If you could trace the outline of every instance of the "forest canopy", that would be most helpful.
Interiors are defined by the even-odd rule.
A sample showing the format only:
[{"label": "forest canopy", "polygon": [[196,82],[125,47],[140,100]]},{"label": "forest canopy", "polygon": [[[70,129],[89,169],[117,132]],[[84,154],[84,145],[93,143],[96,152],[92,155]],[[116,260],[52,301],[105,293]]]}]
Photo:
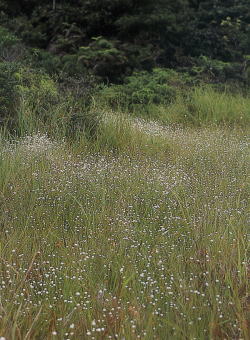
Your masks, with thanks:
[{"label": "forest canopy", "polygon": [[70,1],[58,0],[0,0],[0,24],[11,32],[24,44],[32,49],[38,63],[50,72],[55,73],[62,69],[67,72],[78,76],[89,72],[101,81],[117,83],[121,82],[135,71],[150,71],[156,67],[174,68],[183,71],[199,72],[200,68],[207,69],[218,60],[217,68],[223,68],[232,69],[227,72],[226,78],[231,77],[234,73],[241,77],[243,82],[246,81],[246,72],[250,51],[250,9],[248,0],[113,0],[74,0]]}]

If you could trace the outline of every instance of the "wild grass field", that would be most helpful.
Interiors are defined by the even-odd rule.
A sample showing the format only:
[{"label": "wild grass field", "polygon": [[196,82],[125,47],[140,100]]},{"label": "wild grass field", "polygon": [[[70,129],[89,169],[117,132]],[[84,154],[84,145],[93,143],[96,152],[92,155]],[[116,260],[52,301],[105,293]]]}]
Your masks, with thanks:
[{"label": "wild grass field", "polygon": [[[204,117],[207,106],[210,124],[206,124],[205,118],[195,116],[202,124],[171,125],[160,122],[128,117],[108,112],[101,120],[98,134],[93,141],[83,138],[73,142],[47,135],[44,130],[14,138],[2,136],[0,148],[0,192],[1,196],[0,241],[0,339],[12,340],[47,339],[198,339],[249,339],[249,274],[247,233],[249,150],[248,130],[241,121],[248,109],[245,101],[223,102],[219,108],[222,125],[216,123],[214,103],[222,97],[214,97],[213,101],[198,106],[197,101],[192,104]],[[169,108],[171,117],[185,109],[180,101]],[[234,127],[225,125],[231,118],[236,120]]]}]

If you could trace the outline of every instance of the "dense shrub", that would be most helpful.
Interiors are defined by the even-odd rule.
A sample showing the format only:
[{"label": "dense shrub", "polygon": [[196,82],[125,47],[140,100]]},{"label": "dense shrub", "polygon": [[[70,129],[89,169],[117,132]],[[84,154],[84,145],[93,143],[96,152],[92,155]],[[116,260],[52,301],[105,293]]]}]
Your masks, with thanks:
[{"label": "dense shrub", "polygon": [[36,68],[44,71],[50,75],[54,75],[59,73],[62,69],[62,65],[60,57],[49,52],[41,49],[36,48],[32,48],[30,51],[29,57],[29,61],[32,66]]},{"label": "dense shrub", "polygon": [[80,134],[88,138],[95,138],[97,131],[101,113],[99,109],[95,107],[92,97],[95,90],[89,78],[83,79],[69,78],[64,75],[62,79],[58,78],[56,81],[47,74],[40,70],[31,68],[20,63],[8,62],[0,62],[0,117],[1,127],[6,127],[12,132],[19,134],[31,133],[35,131],[43,131],[50,134],[61,136],[75,137]]},{"label": "dense shrub", "polygon": [[[240,64],[244,61],[244,56],[250,54],[250,31],[249,0],[204,0],[200,1],[188,0],[88,0],[61,1],[43,0],[29,1],[25,0],[0,0],[0,24],[4,25],[17,35],[24,43],[35,48],[42,48],[47,52],[43,55],[39,52],[37,58],[38,64],[50,72],[62,66],[72,75],[83,75],[87,71],[92,72],[102,81],[119,83],[133,72],[143,70],[149,71],[156,67],[178,68],[187,66],[193,68],[193,72],[215,78],[219,74],[217,80],[231,78],[232,74],[241,74]],[[194,58],[199,58],[201,55],[231,65],[212,65],[213,71],[206,70],[201,72],[200,67],[206,69],[209,63],[199,60],[197,64]],[[48,52],[55,54],[60,59],[54,59]]]},{"label": "dense shrub", "polygon": [[94,75],[98,79],[104,81],[113,80],[117,81],[121,76],[124,72],[127,62],[125,54],[120,50],[116,46],[116,42],[107,40],[100,36],[101,37],[92,38],[92,42],[87,46],[81,46],[75,54],[66,55],[62,58],[63,68],[68,74],[76,75],[90,73]]},{"label": "dense shrub", "polygon": [[164,69],[156,68],[151,72],[142,71],[140,72],[135,72],[130,76],[125,78],[125,83],[122,85],[113,85],[109,87],[105,87],[101,90],[101,94],[111,106],[131,109],[136,108],[139,106],[146,108],[149,104],[153,104],[160,105],[158,104],[166,105],[173,101],[179,91],[185,91],[190,83],[192,82],[192,78],[185,73],[181,74],[171,69]]},{"label": "dense shrub", "polygon": [[0,114],[2,123],[6,123],[13,128],[20,114],[25,115],[30,110],[35,114],[46,116],[50,115],[49,109],[51,104],[55,103],[58,98],[58,92],[55,83],[48,75],[25,66],[19,63],[9,62],[0,62]]},{"label": "dense shrub", "polygon": [[19,67],[18,63],[4,62],[0,62],[0,114],[1,124],[7,120],[12,119],[15,106],[17,98],[17,94],[16,87],[18,83],[18,78],[17,74]]},{"label": "dense shrub", "polygon": [[18,61],[22,59],[25,53],[25,49],[21,42],[16,36],[11,33],[5,28],[1,26],[0,27],[0,61],[5,62],[13,62]]},{"label": "dense shrub", "polygon": [[223,84],[228,83],[234,83],[234,85],[247,85],[249,80],[247,75],[248,59],[246,55],[242,62],[226,62],[219,60],[208,58],[210,57],[202,56],[201,57],[192,59],[194,66],[187,68],[182,68],[182,70],[187,71],[193,78],[197,79],[197,81],[205,83]]}]

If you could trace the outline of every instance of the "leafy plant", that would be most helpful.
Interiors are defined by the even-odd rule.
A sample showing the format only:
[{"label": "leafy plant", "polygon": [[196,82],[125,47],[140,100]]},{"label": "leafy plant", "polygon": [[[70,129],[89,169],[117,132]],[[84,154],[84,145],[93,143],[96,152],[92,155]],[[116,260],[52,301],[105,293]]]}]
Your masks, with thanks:
[{"label": "leafy plant", "polygon": [[210,57],[202,56],[200,58],[194,59],[195,65],[189,69],[189,73],[194,77],[199,80],[203,82],[210,83],[225,83],[236,82],[239,84],[246,84],[247,79],[246,78],[246,67],[247,59],[240,63],[232,62],[226,62],[219,60],[208,58]]},{"label": "leafy plant", "polygon": [[13,118],[13,114],[15,105],[17,98],[17,94],[16,87],[18,83],[18,79],[17,74],[19,68],[19,64],[11,62],[0,62],[0,118],[2,123]]},{"label": "leafy plant", "polygon": [[62,68],[62,65],[60,57],[42,49],[34,48],[30,50],[30,63],[36,68],[41,69],[48,73],[48,74],[52,75],[56,74],[60,72]]},{"label": "leafy plant", "polygon": [[58,95],[58,91],[54,81],[46,74],[27,67],[19,63],[2,62],[0,65],[0,111],[2,123],[6,124],[11,128],[15,128],[15,125],[20,118],[23,120],[30,118],[30,113],[37,115],[45,119],[51,114],[49,111],[50,106],[57,101]]},{"label": "leafy plant", "polygon": [[123,108],[134,109],[138,108],[138,105],[145,109],[150,104],[163,105],[167,105],[175,99],[178,92],[187,88],[188,84],[191,82],[191,78],[186,74],[182,74],[170,69],[164,69],[156,68],[151,72],[142,71],[140,72],[135,72],[130,76],[125,78],[125,82],[124,85],[115,85],[103,88],[101,92],[102,96],[106,99],[108,103],[114,107],[120,106]]},{"label": "leafy plant", "polygon": [[53,80],[46,74],[39,72],[33,70],[28,68],[22,67],[16,75],[18,79],[18,83],[16,86],[16,90],[20,98],[24,99],[25,101],[29,101],[29,105],[33,105],[34,107],[38,107],[46,109],[47,105],[48,105],[56,99],[58,94],[57,88]]},{"label": "leafy plant", "polygon": [[75,74],[87,72],[87,70],[91,70],[92,75],[93,74],[101,80],[106,80],[108,79],[112,81],[121,75],[123,69],[126,65],[127,60],[125,54],[115,46],[116,41],[110,41],[100,36],[99,37],[93,38],[91,43],[87,46],[83,46],[78,49],[77,53],[63,57],[62,61],[64,65],[64,70],[70,73],[75,73]]},{"label": "leafy plant", "polygon": [[16,36],[11,33],[5,28],[1,26],[0,27],[0,61],[10,62],[19,60],[23,57],[25,49],[24,48],[21,42]]}]

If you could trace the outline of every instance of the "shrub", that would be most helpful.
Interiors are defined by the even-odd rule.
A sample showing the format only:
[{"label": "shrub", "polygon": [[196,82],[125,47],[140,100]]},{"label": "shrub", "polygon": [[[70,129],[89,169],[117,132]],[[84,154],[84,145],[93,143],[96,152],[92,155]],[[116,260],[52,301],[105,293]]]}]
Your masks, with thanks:
[{"label": "shrub", "polygon": [[23,121],[31,117],[31,114],[40,116],[40,118],[44,119],[51,114],[49,110],[51,104],[55,103],[58,97],[58,90],[53,80],[48,75],[29,68],[19,63],[3,62],[0,65],[0,108],[1,122],[8,125],[12,129],[17,127],[20,122],[20,117]]},{"label": "shrub", "polygon": [[102,97],[104,97],[108,104],[115,108],[120,106],[122,109],[137,110],[147,110],[147,107],[152,104],[159,105],[167,105],[176,99],[176,97],[179,92],[187,89],[192,79],[185,73],[181,74],[171,69],[154,68],[152,72],[143,71],[139,72],[135,72],[130,76],[126,78],[124,85],[114,85],[102,88],[101,93]]},{"label": "shrub", "polygon": [[22,66],[15,75],[18,80],[18,84],[16,86],[16,90],[18,94],[19,98],[21,98],[29,102],[29,105],[46,109],[45,108],[57,99],[58,92],[55,83],[50,76],[44,73]]},{"label": "shrub", "polygon": [[120,77],[122,71],[126,65],[126,58],[123,52],[116,47],[116,42],[107,40],[100,36],[99,37],[93,38],[91,43],[87,46],[83,46],[79,48],[75,54],[67,55],[62,58],[62,61],[64,66],[64,70],[70,74],[77,75],[89,72],[88,70],[100,80],[106,81],[109,80],[111,81],[116,80]]},{"label": "shrub", "polygon": [[0,27],[0,60],[4,62],[10,62],[19,61],[23,57],[25,50],[20,40],[5,28],[1,26]]},{"label": "shrub", "polygon": [[14,110],[17,98],[17,94],[16,87],[18,83],[18,79],[17,74],[19,67],[18,63],[4,62],[0,62],[0,115],[1,123],[6,122],[4,121],[13,119]]},{"label": "shrub", "polygon": [[49,52],[45,51],[41,49],[33,48],[30,52],[30,61],[32,65],[36,68],[43,70],[49,74],[52,75],[59,73],[62,68],[62,64],[60,59],[61,58]]},{"label": "shrub", "polygon": [[247,85],[247,80],[248,82],[246,71],[247,55],[242,63],[238,62],[226,62],[219,60],[208,58],[210,57],[202,56],[201,57],[193,60],[194,64],[189,70],[187,69],[191,76],[198,80],[199,82],[217,84],[229,84],[233,83],[233,87],[237,86]]},{"label": "shrub", "polygon": [[7,63],[0,63],[0,110],[1,124],[6,127],[12,132],[19,134],[31,133],[35,131],[42,131],[52,135],[72,137],[76,137],[81,134],[90,139],[95,138],[97,133],[101,112],[93,103],[92,94],[94,90],[90,81],[81,79],[82,80],[67,78],[60,85],[47,74],[41,71],[27,67],[19,63]]}]

